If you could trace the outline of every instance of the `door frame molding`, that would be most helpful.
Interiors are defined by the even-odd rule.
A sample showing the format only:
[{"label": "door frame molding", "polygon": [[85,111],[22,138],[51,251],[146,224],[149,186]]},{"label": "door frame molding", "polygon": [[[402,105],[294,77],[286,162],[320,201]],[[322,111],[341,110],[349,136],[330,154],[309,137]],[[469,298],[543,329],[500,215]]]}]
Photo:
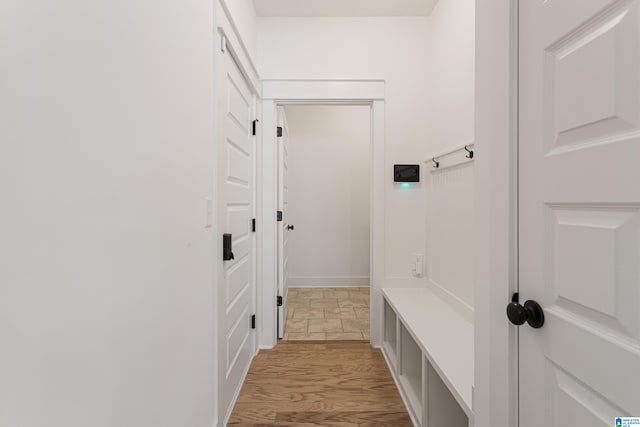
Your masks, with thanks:
[{"label": "door frame molding", "polygon": [[277,161],[275,127],[276,127],[276,106],[297,104],[316,105],[367,105],[371,107],[370,186],[370,276],[371,298],[371,345],[380,347],[382,330],[381,313],[382,309],[381,288],[385,273],[384,233],[385,201],[384,194],[385,100],[385,82],[381,80],[263,80],[262,85],[262,124],[259,131],[258,158],[258,269],[258,317],[260,321],[258,325],[259,343],[260,348],[273,348],[277,342],[276,310],[277,274],[277,233],[276,210]]},{"label": "door frame molding", "polygon": [[478,155],[476,162],[476,221],[477,225],[476,244],[477,254],[475,296],[475,385],[473,402],[475,427],[518,427],[518,343],[517,328],[512,327],[506,317],[505,308],[513,293],[517,291],[518,271],[518,22],[518,0],[476,0],[476,45],[475,138]]}]

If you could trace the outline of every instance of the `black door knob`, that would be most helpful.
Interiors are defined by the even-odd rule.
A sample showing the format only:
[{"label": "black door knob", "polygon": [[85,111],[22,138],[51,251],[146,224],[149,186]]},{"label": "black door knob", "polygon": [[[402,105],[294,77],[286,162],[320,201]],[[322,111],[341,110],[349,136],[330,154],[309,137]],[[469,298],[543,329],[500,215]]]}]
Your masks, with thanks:
[{"label": "black door knob", "polygon": [[523,305],[519,304],[519,294],[515,293],[512,298],[512,302],[508,304],[506,311],[509,319],[512,324],[519,326],[527,322],[532,328],[541,328],[544,324],[544,313],[542,308],[536,301],[528,300]]},{"label": "black door knob", "polygon": [[294,226],[292,225],[288,225],[287,228],[289,230],[294,230]]}]

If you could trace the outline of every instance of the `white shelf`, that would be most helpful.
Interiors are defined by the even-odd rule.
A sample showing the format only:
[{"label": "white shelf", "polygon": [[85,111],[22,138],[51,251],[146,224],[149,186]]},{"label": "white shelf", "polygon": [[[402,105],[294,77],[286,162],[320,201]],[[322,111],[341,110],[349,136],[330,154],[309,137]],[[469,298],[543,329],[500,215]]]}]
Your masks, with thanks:
[{"label": "white shelf", "polygon": [[384,298],[393,310],[398,319],[418,345],[432,367],[469,419],[473,419],[472,410],[472,390],[474,379],[474,327],[465,318],[428,289],[420,288],[383,288]]},{"label": "white shelf", "polygon": [[422,380],[423,382],[422,352],[420,348],[412,338],[404,325],[400,324],[400,350],[399,379],[402,386],[407,395],[408,400],[414,415],[422,426],[423,403],[423,399]]},{"label": "white shelf", "polygon": [[397,360],[397,318],[395,313],[386,301],[384,301],[384,308],[383,317],[384,321],[383,342],[383,346],[391,363],[390,363],[394,371],[396,370]]}]

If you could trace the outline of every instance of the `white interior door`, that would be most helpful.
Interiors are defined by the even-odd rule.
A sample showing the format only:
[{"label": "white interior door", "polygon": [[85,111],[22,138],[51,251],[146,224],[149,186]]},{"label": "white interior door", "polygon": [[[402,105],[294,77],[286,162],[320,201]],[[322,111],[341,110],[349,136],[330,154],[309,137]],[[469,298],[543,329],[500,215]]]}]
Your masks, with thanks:
[{"label": "white interior door", "polygon": [[616,416],[640,416],[640,180],[640,9],[636,0],[520,0],[519,81],[519,200],[519,291],[521,300],[536,300],[544,309],[546,322],[540,330],[524,324],[519,330],[519,375],[520,427],[613,426]]},{"label": "white interior door", "polygon": [[218,283],[219,289],[218,307],[219,319],[218,343],[221,410],[223,417],[229,414],[234,397],[239,390],[254,353],[254,341],[251,335],[250,318],[254,311],[254,277],[253,234],[251,228],[255,184],[254,157],[254,138],[250,132],[253,115],[253,95],[228,49],[222,56],[221,62],[222,74],[220,101],[222,135],[219,150],[219,220],[220,243],[222,247],[222,233],[232,234],[233,260],[222,261]]},{"label": "white interior door", "polygon": [[286,300],[288,287],[289,267],[290,233],[295,228],[289,221],[289,217],[287,214],[289,194],[289,185],[288,181],[289,173],[289,164],[288,160],[289,150],[289,139],[285,113],[283,107],[278,107],[277,113],[278,133],[278,154],[278,210],[282,212],[283,218],[278,224],[278,295],[282,297],[282,306],[278,307],[278,337],[283,339],[285,322],[287,315]]}]

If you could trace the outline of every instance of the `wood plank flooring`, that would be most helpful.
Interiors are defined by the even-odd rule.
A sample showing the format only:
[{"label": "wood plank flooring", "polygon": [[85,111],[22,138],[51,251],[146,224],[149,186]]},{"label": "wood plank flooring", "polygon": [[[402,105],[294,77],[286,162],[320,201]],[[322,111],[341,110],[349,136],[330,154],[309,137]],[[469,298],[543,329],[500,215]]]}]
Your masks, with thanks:
[{"label": "wood plank flooring", "polygon": [[357,341],[295,342],[281,342],[272,350],[261,350],[253,362],[230,419],[228,426],[337,426],[341,427],[370,426],[391,426],[396,427],[413,426],[380,350],[372,348],[368,342]]}]

